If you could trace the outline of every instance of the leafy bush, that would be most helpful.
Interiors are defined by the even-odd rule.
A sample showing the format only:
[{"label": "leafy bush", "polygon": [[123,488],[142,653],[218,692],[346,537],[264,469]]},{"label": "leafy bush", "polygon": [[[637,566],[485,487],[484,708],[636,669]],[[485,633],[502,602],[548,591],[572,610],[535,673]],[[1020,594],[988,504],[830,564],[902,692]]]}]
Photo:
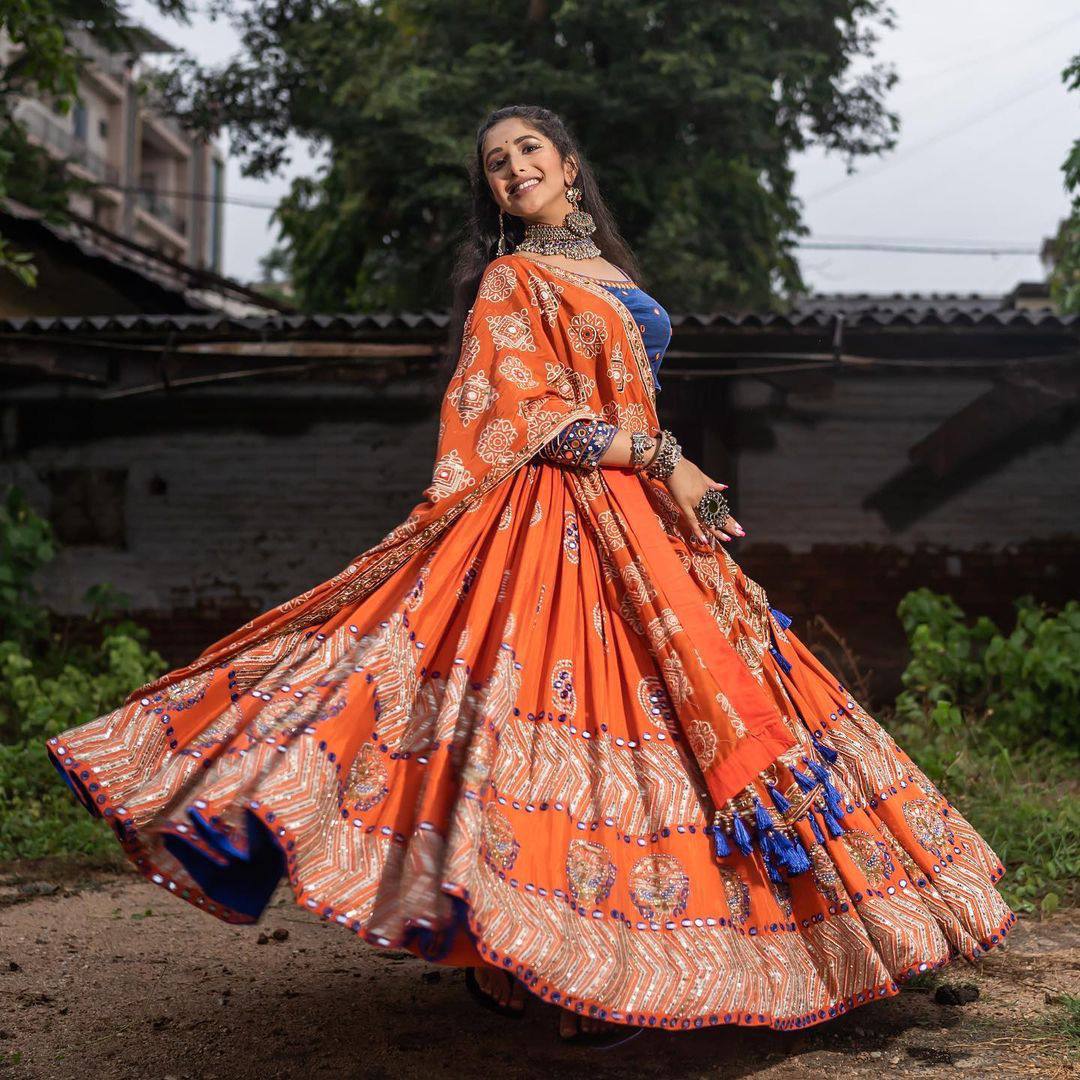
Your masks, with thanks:
[{"label": "leafy bush", "polygon": [[906,595],[897,611],[909,640],[911,660],[901,679],[905,688],[895,703],[898,717],[903,721],[929,713],[939,727],[947,728],[974,721],[1007,745],[1020,748],[1044,738],[1072,748],[1080,744],[1080,603],[1072,600],[1054,615],[1028,597],[1016,601],[1016,626],[1007,636],[986,616],[968,626],[963,612],[950,597],[921,588]]},{"label": "leafy bush", "polygon": [[1080,605],[1072,601],[1054,615],[1026,598],[1018,600],[1016,626],[1006,637],[990,619],[979,618],[970,625],[952,598],[921,589],[908,593],[897,610],[908,637],[911,659],[902,677],[903,690],[887,723],[902,746],[959,807],[1004,861],[1009,871],[1001,888],[1017,909],[1050,911],[1063,902],[1076,900],[1080,875],[1080,808],[1077,757],[1080,728]]},{"label": "leafy bush", "polygon": [[0,507],[0,623],[5,638],[23,642],[41,640],[48,632],[48,614],[36,603],[37,594],[32,582],[34,572],[54,557],[55,549],[50,524],[34,513],[19,490],[11,487]]},{"label": "leafy bush", "polygon": [[162,656],[146,648],[146,632],[131,622],[117,618],[124,599],[108,587],[96,586],[86,593],[97,640],[76,644],[54,628],[32,585],[33,574],[54,557],[56,549],[49,524],[34,513],[16,489],[11,489],[0,507],[0,620],[5,632],[0,644],[0,807],[0,859],[32,858],[61,853],[111,854],[117,843],[108,827],[90,816],[74,798],[50,762],[42,744],[47,737],[90,720],[118,706],[133,688],[147,683],[166,669]]}]

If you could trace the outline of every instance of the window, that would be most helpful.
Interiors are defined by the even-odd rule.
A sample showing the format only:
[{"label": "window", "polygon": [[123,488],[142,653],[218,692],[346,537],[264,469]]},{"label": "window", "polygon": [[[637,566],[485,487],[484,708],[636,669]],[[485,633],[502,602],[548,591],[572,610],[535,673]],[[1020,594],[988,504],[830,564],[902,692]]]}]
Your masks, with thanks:
[{"label": "window", "polygon": [[216,158],[212,158],[211,198],[210,261],[211,269],[220,274],[222,260],[224,177],[224,164]]},{"label": "window", "polygon": [[73,546],[93,545],[124,549],[126,545],[125,499],[128,473],[126,469],[91,468],[58,469],[48,474],[47,481],[51,496],[50,517],[56,537],[62,545]]},{"label": "window", "polygon": [[108,121],[103,118],[98,120],[98,129],[99,137],[104,140],[108,138]]},{"label": "window", "polygon": [[87,112],[84,103],[80,100],[76,100],[72,111],[73,127],[73,132],[76,138],[82,141],[86,140],[88,128],[87,126],[88,120]]}]

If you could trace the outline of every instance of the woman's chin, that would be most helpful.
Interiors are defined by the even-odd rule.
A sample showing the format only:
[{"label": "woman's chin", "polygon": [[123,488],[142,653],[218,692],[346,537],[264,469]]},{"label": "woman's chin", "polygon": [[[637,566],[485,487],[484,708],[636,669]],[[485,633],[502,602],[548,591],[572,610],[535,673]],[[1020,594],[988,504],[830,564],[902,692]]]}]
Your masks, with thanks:
[{"label": "woman's chin", "polygon": [[539,221],[546,217],[545,210],[552,210],[557,203],[545,195],[537,194],[535,190],[530,190],[519,197],[510,199],[513,214],[529,221]]}]

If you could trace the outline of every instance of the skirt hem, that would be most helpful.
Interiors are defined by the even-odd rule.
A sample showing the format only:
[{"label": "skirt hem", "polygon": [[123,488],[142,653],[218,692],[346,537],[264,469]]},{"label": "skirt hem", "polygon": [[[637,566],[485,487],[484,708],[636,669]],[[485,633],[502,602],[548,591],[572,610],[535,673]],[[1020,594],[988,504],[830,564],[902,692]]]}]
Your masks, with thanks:
[{"label": "skirt hem", "polygon": [[[384,937],[306,894],[296,875],[289,830],[278,821],[274,810],[248,799],[244,808],[255,816],[280,849],[284,872],[298,906],[317,915],[320,920],[345,926],[368,944],[378,948],[408,949],[430,963],[449,963],[453,966],[474,966],[448,957],[458,925],[466,927],[482,962],[513,974],[535,997],[570,1011],[633,1027],[672,1031],[721,1026],[752,1026],[782,1030],[800,1030],[834,1018],[864,1004],[898,995],[902,983],[962,958],[972,963],[1003,943],[1018,916],[1011,912],[998,927],[971,949],[918,962],[886,981],[838,998],[804,1015],[777,1016],[769,1013],[719,1010],[692,1016],[611,1010],[592,1000],[575,998],[549,986],[525,964],[486,945],[482,924],[474,916],[467,887],[444,881],[440,889],[458,902],[455,922],[445,929],[435,929],[421,921],[406,922],[407,932],[395,938]],[[93,816],[107,819],[132,865],[150,881],[226,923],[247,926],[259,922],[262,915],[246,913],[214,899],[197,886],[177,884],[153,862],[126,808],[116,805],[106,787],[97,780],[94,768],[69,756],[56,736],[46,742],[47,754],[77,800]],[[1003,867],[988,875],[991,886],[1004,877]],[[164,835],[178,835],[175,825],[161,830]]]}]

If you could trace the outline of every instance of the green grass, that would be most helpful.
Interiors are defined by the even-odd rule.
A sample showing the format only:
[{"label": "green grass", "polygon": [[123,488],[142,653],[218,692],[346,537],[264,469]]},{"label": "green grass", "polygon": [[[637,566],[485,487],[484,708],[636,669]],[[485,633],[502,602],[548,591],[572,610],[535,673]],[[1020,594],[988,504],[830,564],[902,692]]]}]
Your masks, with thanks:
[{"label": "green grass", "polygon": [[1006,747],[976,724],[941,730],[928,718],[924,722],[886,723],[902,747],[931,777],[998,854],[1008,871],[999,886],[1010,905],[1019,912],[1051,914],[1054,910],[1080,902],[1080,765],[1076,757],[1053,743],[1036,744],[1023,751]]}]

